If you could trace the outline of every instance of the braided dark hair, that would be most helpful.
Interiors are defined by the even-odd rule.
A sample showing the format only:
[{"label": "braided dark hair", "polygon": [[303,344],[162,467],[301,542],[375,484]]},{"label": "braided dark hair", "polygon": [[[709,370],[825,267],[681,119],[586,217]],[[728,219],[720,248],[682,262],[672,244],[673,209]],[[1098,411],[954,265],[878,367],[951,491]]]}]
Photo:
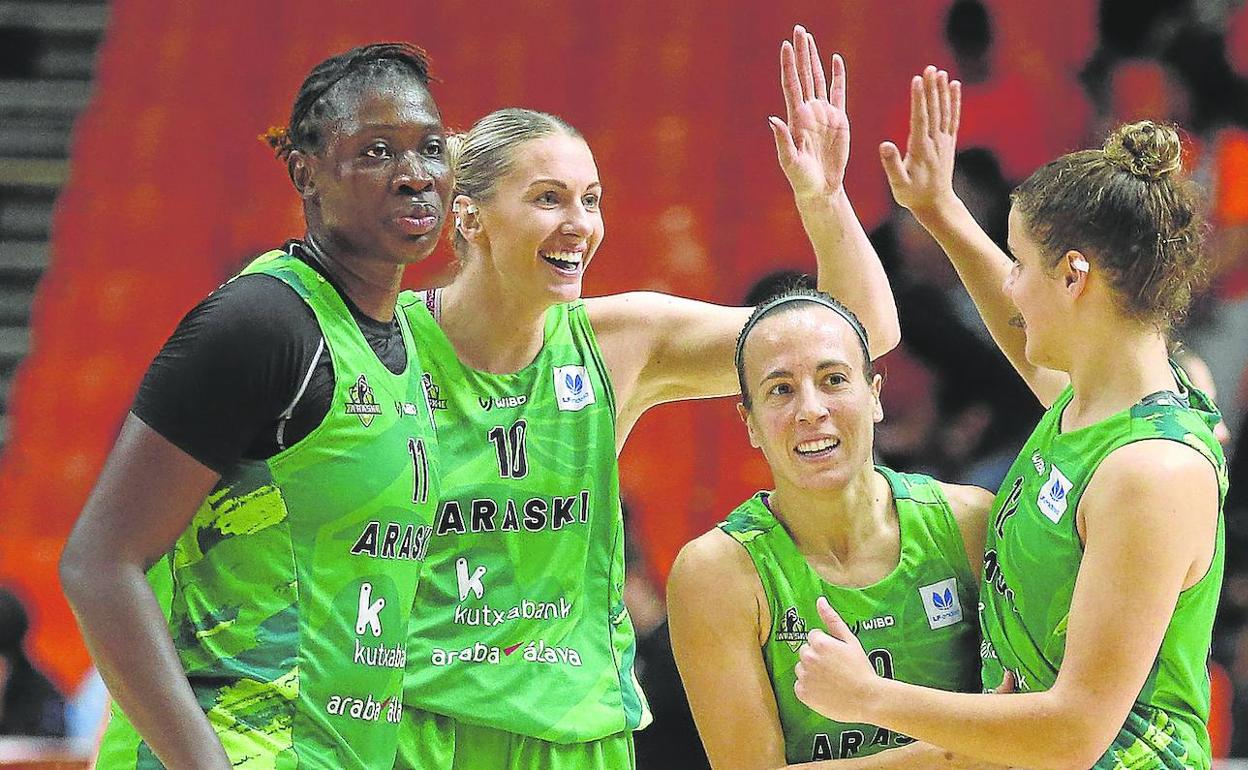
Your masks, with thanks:
[{"label": "braided dark hair", "polygon": [[332,107],[328,96],[336,85],[351,77],[369,78],[392,73],[405,73],[415,77],[422,86],[427,86],[433,79],[429,72],[429,58],[425,51],[416,45],[405,42],[378,43],[357,47],[329,58],[314,67],[303,83],[295,99],[288,126],[270,128],[260,139],[268,144],[279,159],[285,159],[293,149],[315,151],[321,148],[323,120]]}]

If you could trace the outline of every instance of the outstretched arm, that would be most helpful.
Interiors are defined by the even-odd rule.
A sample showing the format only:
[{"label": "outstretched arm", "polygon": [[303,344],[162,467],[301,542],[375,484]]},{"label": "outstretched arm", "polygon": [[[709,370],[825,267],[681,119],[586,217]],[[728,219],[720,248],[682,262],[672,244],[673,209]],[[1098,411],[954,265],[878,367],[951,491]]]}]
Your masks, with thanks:
[{"label": "outstretched arm", "polygon": [[857,314],[869,334],[871,358],[878,358],[900,342],[900,330],[894,297],[882,265],[846,194],[843,181],[850,151],[850,129],[846,106],[847,77],[844,61],[838,53],[832,56],[829,88],[814,37],[798,25],[792,43],[785,41],[781,47],[781,81],[787,120],[769,117],[775,141],[778,160],[793,190],[801,220],[814,249],[818,266],[818,288],[834,296]]},{"label": "outstretched arm", "polygon": [[980,312],[991,335],[1043,405],[1050,406],[1069,382],[1064,373],[1030,364],[1025,357],[1025,333],[1013,322],[1018,313],[1003,291],[1003,285],[1012,268],[1012,261],[986,234],[954,191],[952,181],[961,103],[961,89],[959,81],[949,81],[947,73],[929,65],[921,76],[913,77],[910,88],[910,129],[904,159],[894,143],[884,142],[879,151],[896,203],[908,209],[946,252]]},{"label": "outstretched arm", "polygon": [[[834,58],[830,91],[811,35],[797,26],[793,42],[785,41],[781,48],[781,78],[788,120],[770,119],[780,161],[792,185],[802,219],[818,256],[819,287],[833,294],[857,314],[867,330],[873,359],[892,349],[900,339],[897,315],[889,284],[878,259],[843,191],[843,178],[849,150],[849,130],[845,110],[845,71],[839,56]],[[736,339],[752,309],[717,305],[649,292],[635,292],[586,300],[586,307],[615,385],[622,437],[645,409],[667,401],[728,395],[739,392],[732,358]]]}]

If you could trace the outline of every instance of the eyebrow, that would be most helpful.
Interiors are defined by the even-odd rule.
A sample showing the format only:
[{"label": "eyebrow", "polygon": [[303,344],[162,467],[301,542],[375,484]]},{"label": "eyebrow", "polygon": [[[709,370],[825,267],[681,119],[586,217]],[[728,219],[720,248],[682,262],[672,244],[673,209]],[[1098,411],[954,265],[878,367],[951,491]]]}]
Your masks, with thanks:
[{"label": "eyebrow", "polygon": [[[836,359],[825,359],[818,364],[814,370],[821,371],[825,369],[840,367],[852,369],[852,365],[848,362]],[[791,371],[783,369],[776,369],[768,373],[759,380],[760,385],[772,379],[794,376]]]},{"label": "eyebrow", "polygon": [[[561,180],[550,178],[543,178],[532,181],[529,185],[529,189],[539,186],[553,186],[565,190],[569,189],[568,185]],[[586,189],[597,187],[601,188],[601,183],[597,180],[588,185]]]}]

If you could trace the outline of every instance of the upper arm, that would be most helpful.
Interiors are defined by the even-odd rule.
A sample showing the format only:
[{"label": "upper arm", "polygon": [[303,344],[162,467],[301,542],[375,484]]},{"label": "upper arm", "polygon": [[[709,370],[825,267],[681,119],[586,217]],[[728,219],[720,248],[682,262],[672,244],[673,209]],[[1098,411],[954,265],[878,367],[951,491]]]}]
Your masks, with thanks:
[{"label": "upper arm", "polygon": [[322,334],[311,310],[289,286],[267,275],[245,275],[221,287],[188,313],[152,362],[141,383],[132,411],[147,425],[206,466],[222,471],[241,457],[262,432],[273,427],[292,402],[314,358]]},{"label": "upper arm", "polygon": [[940,482],[941,489],[945,494],[961,535],[972,574],[978,579],[982,569],[984,551],[987,532],[987,523],[994,499],[993,493],[977,486],[951,484]]},{"label": "upper arm", "polygon": [[734,363],[735,341],[751,312],[751,308],[725,306],[653,292],[631,292],[586,300],[586,309],[614,383],[621,412],[632,410],[638,415],[649,407],[668,401],[730,395],[739,392]]},{"label": "upper arm", "polygon": [[171,547],[220,477],[217,472],[205,466],[146,425],[132,413],[124,422],[119,436],[72,532],[61,562],[71,576],[85,570],[89,579],[92,564],[103,561],[128,563],[145,570]]},{"label": "upper arm", "polygon": [[765,607],[761,584],[743,548],[720,530],[713,530],[686,545],[677,558],[668,581],[668,607],[673,651],[703,744],[714,768],[775,768],[785,765],[784,742],[774,692],[763,660],[760,642],[760,626]]},{"label": "upper arm", "polygon": [[1219,502],[1218,485],[1213,467],[1193,449],[1169,440],[1150,440],[1130,444],[1111,453],[1100,465],[1079,504],[1077,514],[1083,525],[1085,547],[1071,605],[1065,658],[1053,689],[1087,707],[1089,714],[1099,715],[1098,736],[1108,745],[1147,679],[1182,590],[1207,573],[1214,550]]}]

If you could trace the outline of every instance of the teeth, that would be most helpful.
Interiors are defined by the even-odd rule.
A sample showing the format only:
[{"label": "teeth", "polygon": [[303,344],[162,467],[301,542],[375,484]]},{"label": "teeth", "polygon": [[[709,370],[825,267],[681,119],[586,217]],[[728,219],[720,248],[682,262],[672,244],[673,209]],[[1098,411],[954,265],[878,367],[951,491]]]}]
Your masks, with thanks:
[{"label": "teeth", "polygon": [[829,438],[824,438],[800,443],[796,448],[798,452],[805,453],[813,453],[825,450],[839,445],[839,441]]},{"label": "teeth", "polygon": [[543,256],[548,259],[567,263],[571,264],[578,265],[582,262],[583,254],[580,252],[562,252],[544,253]]}]

